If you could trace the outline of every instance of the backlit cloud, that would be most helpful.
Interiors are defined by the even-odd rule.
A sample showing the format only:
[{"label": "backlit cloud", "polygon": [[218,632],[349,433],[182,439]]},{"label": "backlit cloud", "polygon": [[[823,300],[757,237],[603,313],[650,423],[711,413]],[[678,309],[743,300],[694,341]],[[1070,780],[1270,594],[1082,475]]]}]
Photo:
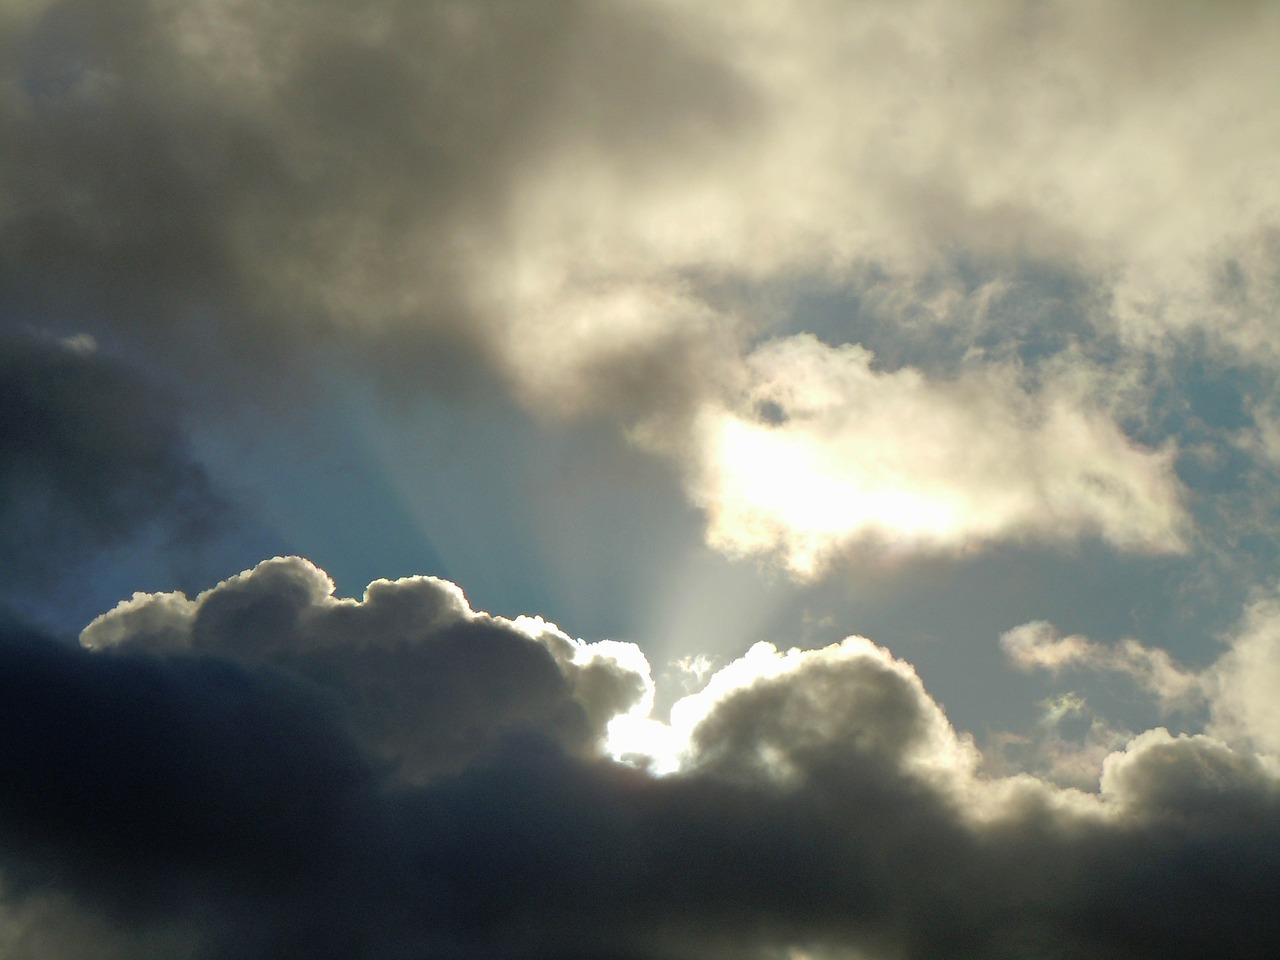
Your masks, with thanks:
[{"label": "backlit cloud", "polygon": [[866,541],[890,548],[959,551],[1000,538],[1070,539],[1093,533],[1125,549],[1180,551],[1185,520],[1170,451],[1142,450],[1129,441],[1109,417],[1055,384],[1029,394],[1009,369],[985,364],[947,382],[933,382],[916,370],[876,371],[871,353],[857,346],[829,347],[808,336],[770,342],[751,354],[747,410],[707,409],[698,424],[700,467],[691,482],[695,500],[707,508],[711,542],[735,553],[777,552],[796,573],[811,574],[844,548]]},{"label": "backlit cloud", "polygon": [[[1274,884],[1280,832],[1280,780],[1271,764],[1212,737],[1146,732],[1104,762],[1100,793],[1086,794],[1025,776],[984,778],[973,742],[955,731],[910,666],[861,637],[811,652],[760,647],[721,670],[671,714],[688,732],[684,766],[664,778],[580,752],[545,712],[529,709],[538,654],[560,679],[560,703],[574,703],[571,645],[539,621],[502,621],[467,612],[457,589],[435,580],[374,584],[361,602],[333,600],[321,573],[297,560],[273,560],[183,606],[174,598],[138,598],[93,625],[76,649],[8,623],[0,648],[0,719],[14,733],[0,744],[7,776],[0,791],[0,857],[11,880],[7,915],[51,959],[83,949],[78,933],[109,921],[114,943],[167,944],[182,957],[406,955],[767,956],[791,949],[882,957],[1007,957],[1056,949],[1082,955],[1194,958],[1226,945],[1226,956],[1263,956],[1280,943],[1270,905],[1244,893]],[[454,750],[428,781],[374,759],[396,730],[400,749],[432,751],[474,727],[476,697],[510,736],[486,750]],[[396,672],[371,673],[369,651],[396,647]],[[59,936],[47,927],[68,909],[84,914]],[[185,609],[189,632],[164,634]],[[592,660],[620,671],[607,647]],[[616,697],[608,709],[628,710],[633,698]],[[491,675],[480,679],[472,661],[480,655]]]},{"label": "backlit cloud", "polygon": [[[764,431],[733,406],[742,381],[767,392],[780,348],[750,346],[790,320],[760,306],[803,277],[856,295],[869,268],[906,290],[962,251],[997,287],[1020,262],[1055,264],[1076,272],[1097,292],[1085,337],[1115,337],[1136,357],[1202,336],[1248,362],[1268,364],[1280,201],[1269,166],[1280,140],[1272,115],[1275,11],[1267,4],[1185,5],[1171,13],[1142,5],[989,3],[976,12],[937,2],[808,5],[800,17],[755,4],[729,15],[689,3],[553,4],[310,5],[304,12],[279,3],[60,2],[12,5],[3,17],[6,170],[0,253],[20,314],[60,326],[68,309],[199,384],[266,368],[307,379],[316,345],[373,363],[384,381],[464,393],[485,367],[528,407],[550,415],[607,413],[660,434],[666,449],[721,448],[685,457],[695,494],[710,506],[711,540],[735,550],[775,549],[796,568],[867,534],[928,547],[1010,536],[1067,537],[1091,530],[1121,548],[1170,549],[1180,538],[1167,458],[1142,452],[1097,409],[1060,409],[1059,398],[995,387],[1007,374],[989,367],[944,387],[889,373],[848,401],[883,423],[909,405],[958,404],[912,439],[941,463],[986,444],[986,411],[1017,465],[1005,499],[988,490],[994,456],[977,453],[954,497],[929,490],[929,471],[896,502],[884,486],[915,463],[852,466],[849,451],[868,447],[834,403],[814,429],[837,436],[835,450],[818,453],[800,429]],[[816,486],[862,505],[822,529],[771,500],[813,500]],[[760,484],[746,473],[780,442],[792,465]],[[857,368],[853,353],[837,351],[826,367]]]},{"label": "backlit cloud", "polygon": [[430,577],[374,582],[359,601],[333,597],[334,584],[322,571],[301,558],[277,558],[230,579],[190,600],[181,594],[139,594],[88,624],[80,638],[86,647],[231,656],[246,662],[279,666],[334,691],[342,699],[361,739],[420,778],[476,762],[497,748],[512,731],[537,731],[572,751],[591,753],[613,716],[649,706],[653,695],[648,663],[635,645],[606,641],[590,645],[575,641],[541,618],[504,619],[473,612],[456,585]]},{"label": "backlit cloud", "polygon": [[1280,497],[1280,177],[1280,5],[1129,0],[753,0],[725,6],[694,0],[310,0],[11,0],[0,8],[0,955],[15,960],[659,960],[1249,960],[1280,955],[1280,797]]}]

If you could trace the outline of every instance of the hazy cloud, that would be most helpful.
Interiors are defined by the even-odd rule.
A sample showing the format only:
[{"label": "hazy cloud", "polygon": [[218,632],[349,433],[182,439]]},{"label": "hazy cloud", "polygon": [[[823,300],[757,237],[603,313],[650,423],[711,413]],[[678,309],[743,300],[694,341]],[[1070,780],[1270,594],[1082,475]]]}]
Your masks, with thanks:
[{"label": "hazy cloud", "polygon": [[[594,366],[625,370],[651,350],[665,351],[673,317],[642,309],[635,334],[614,329],[613,319],[578,321],[564,301],[615,288],[611,278],[575,280],[527,330],[523,275],[526,224],[537,221],[538,185],[578,167],[636,184],[687,167],[750,112],[750,96],[709,53],[683,41],[664,14],[645,5],[450,3],[407,6],[374,2],[295,5],[208,0],[178,7],[149,1],[58,0],[7,9],[0,24],[6,63],[0,111],[7,176],[0,207],[0,257],[22,310],[59,325],[68,311],[195,375],[210,376],[209,364],[188,362],[193,344],[218,353],[223,377],[244,364],[306,369],[296,352],[335,340],[381,357],[405,376],[461,384],[441,357],[485,359],[515,376],[539,374],[533,358],[501,356],[512,337],[522,354],[550,336],[561,336],[573,377]],[[644,280],[629,273],[617,290]]]},{"label": "hazy cloud", "polygon": [[[84,327],[147,355],[226,402],[251,390],[287,392],[283,368],[306,378],[312,355],[337,347],[348,366],[372,360],[382,381],[451,392],[479,389],[481,367],[539,413],[615,415],[680,453],[718,543],[739,551],[776,550],[798,568],[870,534],[924,547],[1011,536],[1068,537],[1094,531],[1123,549],[1171,549],[1183,533],[1167,454],[1140,450],[1090,396],[1064,398],[993,387],[1005,372],[985,367],[943,386],[884,371],[847,400],[875,423],[921,406],[917,452],[941,442],[938,462],[983,449],[991,425],[1019,463],[1003,502],[989,491],[995,455],[975,454],[955,504],[928,490],[928,464],[852,465],[849,450],[868,446],[835,403],[813,427],[840,437],[821,465],[770,481],[802,500],[819,480],[874,506],[900,473],[921,467],[922,485],[906,495],[922,516],[945,514],[925,532],[857,515],[817,533],[778,515],[730,455],[703,461],[691,448],[729,432],[806,449],[811,439],[800,429],[764,431],[736,406],[741,387],[767,394],[780,347],[759,340],[803,322],[760,306],[801,277],[856,295],[874,275],[907,298],[905,313],[962,323],[924,280],[959,254],[977,266],[988,300],[1028,261],[1077,276],[1092,294],[1071,338],[1123,344],[1125,364],[1181,339],[1204,337],[1250,362],[1272,363],[1266,319],[1274,313],[1280,204],[1269,160],[1280,148],[1280,129],[1268,108],[1280,82],[1270,42],[1277,14],[1268,4],[1184,5],[1171,13],[1140,5],[992,2],[975,12],[936,2],[807,5],[800,17],[757,3],[731,15],[686,2],[499,4],[278,3],[53,0],[9,6],[1,21],[5,185],[0,190],[0,263],[10,280],[5,322],[33,320],[64,333]],[[1027,322],[1043,344],[1052,317]],[[934,404],[966,410],[938,423]],[[826,367],[859,365],[841,352]]]}]

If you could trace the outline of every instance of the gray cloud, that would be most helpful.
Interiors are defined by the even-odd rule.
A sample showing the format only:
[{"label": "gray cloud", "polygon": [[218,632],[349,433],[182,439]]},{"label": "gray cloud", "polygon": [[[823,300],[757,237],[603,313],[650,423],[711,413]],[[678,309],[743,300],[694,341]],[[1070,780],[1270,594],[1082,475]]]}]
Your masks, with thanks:
[{"label": "gray cloud", "polygon": [[[0,645],[0,720],[14,735],[0,739],[0,852],[8,885],[8,913],[50,944],[39,960],[69,956],[39,920],[71,908],[81,930],[109,921],[117,938],[76,957],[109,956],[120,942],[189,944],[192,958],[469,956],[594,957],[819,956],[1017,958],[1045,953],[1122,959],[1268,956],[1280,943],[1274,912],[1255,892],[1275,885],[1280,832],[1280,782],[1266,762],[1214,739],[1147,732],[1107,759],[1098,795],[1060,789],[1030,777],[983,778],[973,744],[953,730],[912,669],[862,638],[808,653],[760,647],[716,674],[685,708],[691,754],[681,771],[662,778],[575,750],[575,740],[526,709],[539,684],[535,654],[555,669],[558,641],[464,611],[456,589],[434,580],[374,585],[362,602],[329,599],[322,574],[298,560],[270,562],[196,600],[146,597],[107,616],[85,635],[96,649],[68,647],[8,621]],[[489,750],[460,752],[426,781],[386,766],[362,690],[381,690],[378,716],[410,745],[471,725],[477,697],[509,734]],[[430,666],[433,688],[360,669],[366,648],[388,654],[409,630],[415,655],[389,655],[398,677]],[[478,680],[473,659],[482,657],[494,681]],[[427,708],[399,691],[431,697]]]},{"label": "gray cloud", "polygon": [[[1018,519],[982,529],[975,539],[1093,531],[1125,549],[1165,549],[1182,542],[1174,485],[1124,431],[1152,398],[1134,393],[1122,416],[1099,401],[1124,384],[1127,368],[1198,337],[1249,361],[1269,363],[1265,322],[1274,300],[1276,200],[1268,162],[1280,137],[1267,116],[1276,76],[1267,40],[1274,15],[1266,4],[1187,5],[1171,16],[1140,6],[996,3],[963,15],[947,4],[811,4],[802,16],[780,18],[766,5],[732,16],[671,2],[512,4],[265,3],[51,0],[10,6],[0,23],[5,66],[0,111],[6,180],[0,191],[0,266],[9,278],[10,318],[64,332],[83,327],[162,364],[169,379],[225,405],[251,394],[295,395],[319,356],[374,372],[379,382],[455,393],[500,390],[543,415],[615,415],[670,456],[715,517],[733,509],[709,496],[698,425],[760,387],[755,343],[798,322],[752,305],[801,278],[894,301],[895,316],[964,327],[1030,262],[1089,291],[1067,318],[1015,308],[1017,335],[1048,353],[1029,364],[1105,370],[1077,400],[1112,454],[1083,510],[1032,496]],[[1002,346],[975,326],[967,365],[974,379],[1007,380]],[[978,267],[974,310],[955,307],[956,290],[931,284],[957,259]],[[1070,443],[1039,437],[1047,463],[1071,458]],[[1112,346],[1083,362],[1072,353],[1080,340]],[[1027,394],[1009,386],[997,404],[1016,409]],[[872,409],[896,414],[892,396],[872,400]],[[744,290],[735,300],[712,295],[716,286]]]},{"label": "gray cloud", "polygon": [[731,131],[748,104],[722,67],[678,39],[661,15],[637,5],[452,3],[408,6],[379,3],[255,4],[204,2],[175,9],[142,0],[122,4],[69,0],[9,8],[2,25],[6,68],[0,123],[7,131],[0,259],[23,309],[59,324],[64,311],[128,337],[134,347],[207,377],[208,363],[188,363],[192,343],[217,350],[225,362],[278,368],[314,340],[355,344],[442,377],[450,364],[430,364],[440,350],[486,354],[509,323],[492,311],[506,281],[483,272],[491,265],[510,271],[523,183],[551,164],[587,163],[646,179]]},{"label": "gray cloud", "polygon": [[0,592],[55,593],[72,586],[77,567],[112,549],[153,535],[173,553],[212,538],[220,528],[235,521],[232,509],[215,491],[206,472],[190,450],[175,405],[128,366],[99,354],[86,337],[61,341],[35,334],[0,337]]},{"label": "gray cloud", "polygon": [[281,667],[336,693],[362,740],[417,778],[441,774],[484,759],[513,731],[536,730],[576,754],[596,750],[608,720],[652,700],[648,665],[637,647],[614,643],[584,645],[539,619],[507,620],[472,611],[459,588],[429,576],[372,583],[359,601],[334,598],[334,584],[325,573],[301,558],[280,558],[266,562],[190,599],[181,594],[139,594],[88,624],[80,638],[88,647],[126,650],[177,651]]}]

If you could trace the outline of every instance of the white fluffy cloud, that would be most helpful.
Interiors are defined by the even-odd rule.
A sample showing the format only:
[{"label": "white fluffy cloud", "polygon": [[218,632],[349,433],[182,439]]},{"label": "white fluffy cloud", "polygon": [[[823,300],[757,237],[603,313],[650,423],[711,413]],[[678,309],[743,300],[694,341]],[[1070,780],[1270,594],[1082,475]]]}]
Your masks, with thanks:
[{"label": "white fluffy cloud", "polygon": [[793,571],[810,575],[843,549],[867,541],[891,548],[957,552],[998,539],[1073,539],[1091,533],[1125,549],[1178,552],[1186,522],[1170,450],[1145,450],[1131,443],[1103,410],[1092,408],[1066,386],[1052,384],[1032,394],[1020,385],[1012,369],[983,364],[950,381],[931,380],[917,370],[877,371],[871,353],[857,346],[830,347],[807,335],[769,342],[750,355],[745,409],[710,406],[698,417],[693,496],[708,512],[710,542],[734,553],[778,552]]}]

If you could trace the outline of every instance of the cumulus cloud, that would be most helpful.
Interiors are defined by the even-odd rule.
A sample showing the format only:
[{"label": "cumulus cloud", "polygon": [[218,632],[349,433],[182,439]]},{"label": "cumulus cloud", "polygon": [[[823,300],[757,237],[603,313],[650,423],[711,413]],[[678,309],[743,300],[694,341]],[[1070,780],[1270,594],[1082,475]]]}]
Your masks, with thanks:
[{"label": "cumulus cloud", "polygon": [[362,739],[415,777],[431,776],[473,763],[499,747],[504,737],[534,730],[574,752],[592,752],[612,717],[633,710],[648,711],[653,694],[648,662],[636,646],[608,640],[586,645],[539,618],[506,619],[475,612],[455,584],[429,577],[374,581],[359,600],[335,598],[333,580],[309,562],[295,557],[269,560],[190,599],[181,593],[139,594],[91,622],[80,635],[85,647],[233,657],[242,662],[273,665],[302,676],[339,697]]},{"label": "cumulus cloud", "polygon": [[[8,620],[0,633],[0,749],[0,852],[11,937],[29,930],[41,960],[108,957],[128,943],[199,958],[468,956],[769,957],[780,953],[908,958],[1015,958],[1045,953],[1122,958],[1258,957],[1280,948],[1280,927],[1260,890],[1280,882],[1280,781],[1272,764],[1214,738],[1149,731],[1106,760],[1100,792],[1087,795],[1026,776],[983,777],[972,742],[954,729],[910,666],[861,637],[809,652],[762,645],[723,668],[671,715],[687,741],[682,767],[665,777],[608,761],[529,706],[541,682],[538,656],[559,679],[559,702],[572,702],[584,685],[573,643],[539,621],[502,621],[469,611],[456,587],[427,579],[374,584],[361,601],[334,600],[321,572],[297,559],[270,561],[196,599],[139,597],[93,624],[80,646],[61,643]],[[473,727],[476,698],[512,733],[486,750],[456,750],[425,779],[385,761],[386,730],[398,730],[400,750]],[[606,646],[588,658],[616,674],[626,657]],[[476,657],[501,682],[477,688]],[[66,914],[71,920],[58,937],[41,918]],[[376,679],[370,649],[391,664]],[[627,710],[634,697],[613,697],[607,709]],[[113,931],[103,942],[86,942],[95,928]],[[416,676],[429,661],[433,686]]]}]

